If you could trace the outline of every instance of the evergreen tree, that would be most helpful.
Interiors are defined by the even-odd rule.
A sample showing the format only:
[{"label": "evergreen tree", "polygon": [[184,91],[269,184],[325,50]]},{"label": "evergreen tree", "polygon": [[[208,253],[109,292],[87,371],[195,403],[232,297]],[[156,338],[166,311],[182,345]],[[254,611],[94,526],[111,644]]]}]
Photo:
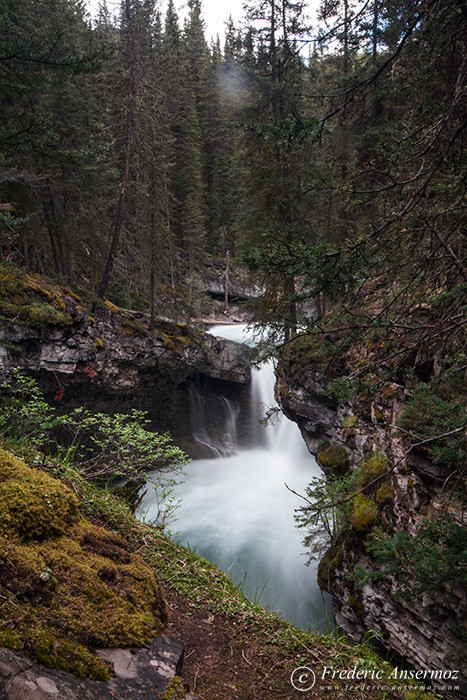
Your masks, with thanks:
[{"label": "evergreen tree", "polygon": [[247,18],[251,24],[250,34],[256,41],[258,80],[258,99],[247,127],[257,137],[254,145],[259,151],[252,193],[248,200],[248,227],[256,237],[259,247],[250,259],[266,272],[266,281],[272,294],[275,311],[283,319],[286,338],[293,333],[297,323],[295,274],[278,264],[265,264],[273,249],[275,258],[280,258],[284,250],[291,250],[301,229],[301,215],[297,206],[301,194],[300,169],[302,122],[298,97],[302,75],[302,66],[299,50],[299,41],[307,31],[304,21],[302,3],[294,3],[286,0],[264,2],[250,5],[247,12]]}]

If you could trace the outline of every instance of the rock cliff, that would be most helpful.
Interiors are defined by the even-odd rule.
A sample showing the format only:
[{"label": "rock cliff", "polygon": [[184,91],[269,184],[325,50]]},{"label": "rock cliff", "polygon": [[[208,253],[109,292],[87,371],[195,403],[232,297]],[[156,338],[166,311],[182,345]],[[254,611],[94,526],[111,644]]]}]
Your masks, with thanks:
[{"label": "rock cliff", "polygon": [[[298,424],[309,450],[317,456],[325,473],[342,471],[349,464],[356,467],[373,455],[382,453],[389,459],[392,468],[380,497],[374,499],[378,505],[378,518],[393,523],[394,529],[416,533],[425,517],[448,511],[458,523],[465,517],[445,488],[449,472],[430,461],[422,450],[411,449],[404,433],[394,429],[408,395],[403,386],[388,382],[372,395],[363,392],[344,401],[337,401],[329,392],[329,381],[320,364],[313,360],[290,352],[283,357],[277,367],[276,397],[286,415]],[[374,573],[376,564],[366,546],[368,527],[351,521],[337,545],[328,550],[321,561],[318,576],[320,585],[333,596],[336,621],[339,626],[358,641],[371,629],[379,646],[394,652],[414,669],[455,670],[465,668],[462,637],[467,611],[464,591],[458,586],[453,592],[441,587],[430,600],[415,595],[409,599],[393,597],[398,585],[394,577],[373,580],[362,587],[350,576],[359,565]],[[449,685],[436,679],[432,685],[443,688],[449,696]],[[463,675],[462,681],[465,692],[467,679]]]},{"label": "rock cliff", "polygon": [[[154,329],[150,330],[148,315],[114,307],[110,302],[100,303],[91,313],[75,295],[41,279],[29,277],[22,284],[21,295],[15,294],[15,303],[3,302],[0,330],[0,373],[19,365],[35,377],[49,400],[59,400],[68,407],[81,404],[90,405],[96,410],[116,410],[123,412],[134,407],[148,411],[155,429],[180,430],[187,419],[186,382],[191,378],[201,377],[213,383],[222,382],[238,393],[248,385],[250,377],[249,349],[226,340],[216,338],[197,329],[160,317],[155,320]],[[7,286],[4,300],[12,297],[12,291]]]}]

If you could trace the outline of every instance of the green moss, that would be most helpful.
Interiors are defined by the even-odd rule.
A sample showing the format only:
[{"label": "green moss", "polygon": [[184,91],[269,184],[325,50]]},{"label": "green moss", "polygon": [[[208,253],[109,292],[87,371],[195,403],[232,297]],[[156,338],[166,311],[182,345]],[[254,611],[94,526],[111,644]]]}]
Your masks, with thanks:
[{"label": "green moss", "polygon": [[160,336],[165,345],[168,350],[175,352],[178,350],[173,338],[172,338],[167,334],[165,332],[161,332]]},{"label": "green moss", "polygon": [[376,494],[375,500],[378,505],[381,506],[385,503],[394,499],[395,493],[393,488],[388,484],[381,485]]},{"label": "green moss", "polygon": [[130,317],[124,316],[122,320],[122,325],[124,332],[131,334],[133,333],[136,334],[145,332],[145,328],[142,323]]},{"label": "green moss", "polygon": [[102,339],[96,336],[95,339],[96,344],[99,349],[105,349],[106,347],[105,343],[102,340]]},{"label": "green moss", "polygon": [[25,289],[25,274],[23,270],[3,261],[0,264],[0,295],[5,295],[22,294]]},{"label": "green moss", "polygon": [[348,440],[357,434],[357,428],[359,424],[358,418],[353,414],[348,414],[344,419],[342,423],[342,436],[344,440]]},{"label": "green moss", "polygon": [[359,421],[357,417],[353,414],[349,414],[344,417],[344,418],[342,422],[342,426],[345,427],[355,427],[359,425]]},{"label": "green moss", "polygon": [[352,512],[349,519],[351,524],[354,529],[360,532],[368,532],[377,521],[379,513],[378,507],[374,501],[363,494],[358,494],[353,500],[353,505]]},{"label": "green moss", "polygon": [[331,592],[331,585],[334,578],[336,570],[343,560],[343,549],[342,545],[336,545],[329,548],[319,562],[317,574],[317,581],[321,590]]},{"label": "green moss", "polygon": [[24,653],[50,667],[69,671],[81,677],[88,676],[101,680],[107,680],[111,671],[91,652],[95,647],[138,646],[149,642],[164,629],[167,623],[167,610],[158,584],[151,569],[137,556],[128,552],[121,538],[89,523],[77,513],[77,501],[71,490],[47,474],[29,468],[21,461],[0,450],[0,517],[1,527],[0,546],[0,594],[2,598],[2,615],[6,623],[0,638],[9,648],[22,648]]},{"label": "green moss", "polygon": [[18,652],[22,651],[23,645],[19,636],[14,630],[10,629],[0,630],[0,647],[10,649],[11,651]]},{"label": "green moss", "polygon": [[0,502],[2,506],[0,510],[0,535],[12,537],[16,536],[29,539],[36,539],[64,534],[77,519],[78,511],[78,502],[73,493],[59,482],[41,471],[29,468],[23,463],[0,448]]},{"label": "green moss", "polygon": [[354,595],[350,595],[348,599],[348,605],[353,611],[357,618],[362,619],[365,614],[365,610],[362,599],[358,598]]},{"label": "green moss", "polygon": [[13,320],[37,326],[48,324],[55,325],[68,325],[72,322],[66,311],[66,306],[59,287],[45,278],[39,276],[26,274],[23,269],[14,267],[4,263],[0,263],[0,296],[4,297],[0,302],[0,313],[8,320]]},{"label": "green moss", "polygon": [[317,458],[318,464],[322,467],[324,471],[341,472],[345,471],[349,466],[349,459],[345,448],[335,445],[328,445],[326,446],[320,442],[321,448],[318,446]]},{"label": "green moss", "polygon": [[185,685],[183,679],[175,675],[170,681],[163,695],[161,696],[161,700],[182,700],[186,696],[188,689]]},{"label": "green moss", "polygon": [[43,628],[39,627],[32,630],[27,643],[27,650],[38,662],[47,667],[65,671],[71,673],[80,678],[90,676],[95,680],[107,682],[113,674],[110,668],[104,664],[88,650],[81,645],[67,639],[59,638],[52,632]]},{"label": "green moss", "polygon": [[34,302],[30,304],[25,304],[20,307],[20,315],[23,320],[34,325],[44,325],[48,324],[53,325],[70,325],[72,321],[68,315],[60,309],[49,303],[42,303]]},{"label": "green moss", "polygon": [[109,300],[105,299],[104,302],[104,304],[109,310],[112,314],[117,313],[121,312],[120,311],[119,307],[115,305],[111,302]]},{"label": "green moss", "polygon": [[359,487],[363,488],[369,484],[377,478],[381,476],[391,468],[391,462],[382,452],[374,452],[364,460],[362,467],[360,482]]},{"label": "green moss", "polygon": [[383,422],[385,419],[385,417],[383,413],[377,408],[374,409],[374,414],[377,421],[379,422]]}]

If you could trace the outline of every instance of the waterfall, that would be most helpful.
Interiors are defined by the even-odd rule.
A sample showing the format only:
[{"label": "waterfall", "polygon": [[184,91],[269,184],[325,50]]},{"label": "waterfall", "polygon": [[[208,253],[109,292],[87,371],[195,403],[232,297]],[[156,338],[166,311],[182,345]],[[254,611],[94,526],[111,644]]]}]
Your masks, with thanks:
[{"label": "waterfall", "polygon": [[206,448],[214,456],[220,458],[229,456],[237,451],[237,420],[239,413],[238,403],[223,396],[210,392],[206,394],[193,382],[188,385],[188,392],[190,407],[191,428],[193,439],[200,445]]},{"label": "waterfall", "polygon": [[[332,613],[316,583],[317,562],[306,567],[306,553],[301,543],[304,533],[295,527],[294,511],[300,504],[296,496],[286,488],[285,483],[296,492],[302,493],[312,477],[320,474],[319,468],[307,449],[297,426],[278,411],[265,426],[262,422],[268,409],[277,407],[274,397],[274,365],[272,360],[252,370],[251,395],[248,419],[250,426],[250,444],[239,444],[237,425],[242,409],[236,401],[201,389],[193,383],[189,388],[189,394],[193,436],[197,443],[208,448],[211,459],[197,459],[188,465],[185,481],[176,488],[175,496],[182,500],[174,527],[182,544],[187,544],[227,573],[249,598],[269,608],[303,628],[328,629]],[[214,326],[211,333],[239,342],[254,343],[245,326]],[[156,507],[149,488],[138,515],[150,521]]]}]

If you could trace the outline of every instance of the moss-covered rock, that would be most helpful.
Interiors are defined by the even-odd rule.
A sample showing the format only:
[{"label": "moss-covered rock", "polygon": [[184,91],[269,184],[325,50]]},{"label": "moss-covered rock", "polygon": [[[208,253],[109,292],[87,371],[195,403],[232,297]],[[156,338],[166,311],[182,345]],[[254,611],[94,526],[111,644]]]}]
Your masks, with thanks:
[{"label": "moss-covered rock", "polygon": [[374,452],[363,462],[360,480],[360,488],[364,488],[377,478],[380,477],[391,468],[391,462],[382,452]]},{"label": "moss-covered rock", "polygon": [[380,506],[393,500],[395,495],[394,488],[387,484],[383,484],[378,489],[375,497],[376,503]]},{"label": "moss-covered rock", "polygon": [[0,535],[27,540],[32,539],[41,539],[64,534],[76,520],[78,515],[78,504],[75,495],[61,483],[40,470],[27,467],[24,463],[0,448]]},{"label": "moss-covered rock", "polygon": [[353,528],[359,532],[365,532],[369,531],[378,519],[379,511],[378,507],[374,501],[363,494],[358,494],[353,500],[352,512],[349,519]]},{"label": "moss-covered rock", "polygon": [[349,468],[349,457],[344,447],[327,443],[320,443],[317,453],[317,459],[318,463],[322,468],[324,472],[343,473]]},{"label": "moss-covered rock", "polygon": [[365,614],[365,610],[362,598],[351,593],[348,598],[348,605],[353,611],[357,618],[362,619]]},{"label": "moss-covered rock", "polygon": [[319,562],[317,574],[317,581],[320,589],[330,592],[332,591],[332,582],[335,577],[335,572],[338,566],[342,563],[343,557],[343,548],[341,543],[340,545],[335,545],[329,548]]},{"label": "moss-covered rock", "polygon": [[153,571],[137,556],[130,553],[121,538],[86,521],[78,512],[75,496],[63,484],[37,469],[31,469],[1,449],[0,454],[0,588],[3,626],[1,630],[0,644],[15,651],[20,650],[47,666],[71,672],[80,677],[90,676],[105,681],[111,674],[110,669],[92,653],[92,649],[100,647],[139,646],[149,642],[164,629],[167,623],[167,609]]},{"label": "moss-covered rock", "polygon": [[15,267],[3,261],[0,265],[0,315],[6,319],[38,327],[45,325],[63,326],[72,324],[72,320],[67,311],[65,302],[63,298],[63,291],[55,284],[40,276],[27,274],[23,268]]}]

